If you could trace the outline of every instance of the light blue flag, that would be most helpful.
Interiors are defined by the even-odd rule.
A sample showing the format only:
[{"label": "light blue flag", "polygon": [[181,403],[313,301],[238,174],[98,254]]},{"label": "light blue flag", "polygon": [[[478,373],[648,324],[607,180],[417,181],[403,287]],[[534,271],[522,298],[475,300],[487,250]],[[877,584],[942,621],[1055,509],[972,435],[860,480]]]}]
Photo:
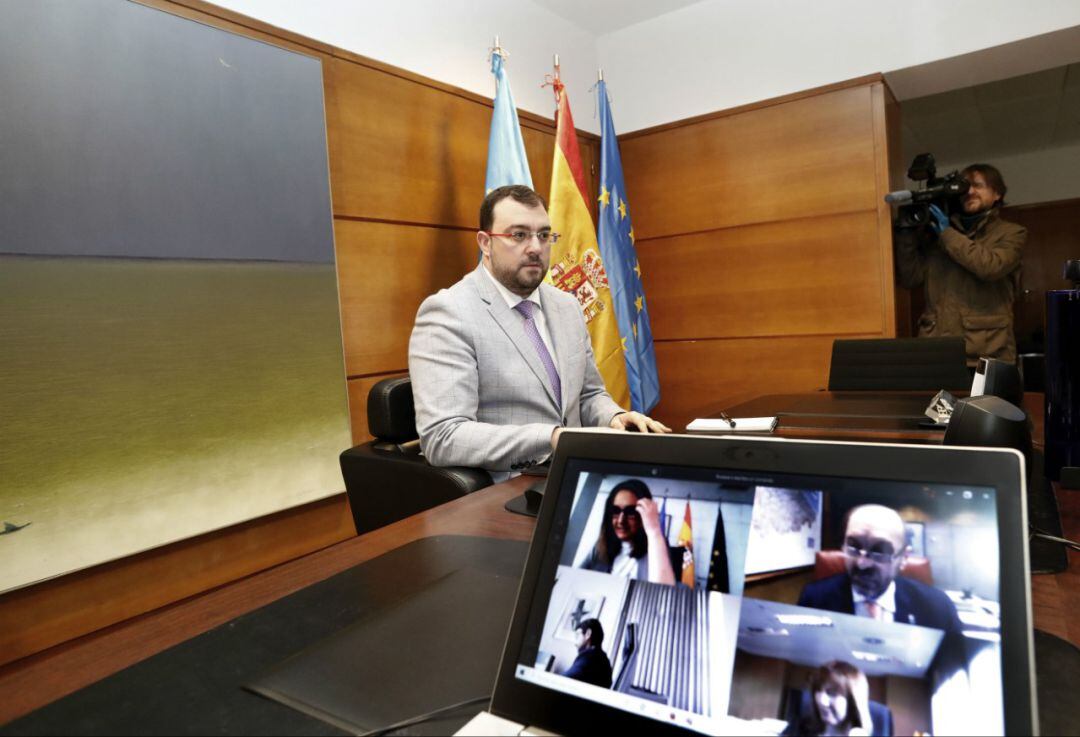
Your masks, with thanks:
[{"label": "light blue flag", "polygon": [[627,201],[622,166],[605,84],[601,79],[598,86],[601,132],[601,165],[598,240],[614,303],[619,332],[623,342],[632,409],[641,412],[649,412],[660,400],[659,382],[652,335],[639,264],[634,244],[634,235]]},{"label": "light blue flag", "polygon": [[517,113],[500,49],[496,48],[492,54],[492,72],[496,78],[496,91],[490,133],[485,189],[485,194],[503,185],[522,184],[533,187],[531,176],[522,137]]}]

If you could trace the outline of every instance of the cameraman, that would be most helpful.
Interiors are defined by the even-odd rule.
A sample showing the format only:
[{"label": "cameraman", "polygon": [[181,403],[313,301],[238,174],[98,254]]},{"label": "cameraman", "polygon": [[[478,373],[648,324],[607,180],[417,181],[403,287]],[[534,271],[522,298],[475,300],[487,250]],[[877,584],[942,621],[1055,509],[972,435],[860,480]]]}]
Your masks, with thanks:
[{"label": "cameraman", "polygon": [[926,306],[919,320],[919,337],[964,336],[968,366],[975,366],[979,357],[991,357],[1014,363],[1016,359],[1013,309],[1020,276],[1022,252],[1027,236],[1026,228],[1000,219],[1000,211],[1007,189],[1000,172],[989,164],[972,164],[961,172],[971,186],[962,199],[962,211],[949,218],[937,204],[930,205],[929,228],[896,231],[896,258],[898,279],[902,286],[912,288],[925,284]]}]

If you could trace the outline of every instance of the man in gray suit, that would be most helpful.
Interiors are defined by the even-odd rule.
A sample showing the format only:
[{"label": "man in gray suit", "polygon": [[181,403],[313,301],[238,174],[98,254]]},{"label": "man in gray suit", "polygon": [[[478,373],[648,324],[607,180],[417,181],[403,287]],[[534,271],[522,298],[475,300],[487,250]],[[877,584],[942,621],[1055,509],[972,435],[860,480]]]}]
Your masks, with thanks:
[{"label": "man in gray suit", "polygon": [[643,432],[671,432],[666,426],[640,413],[625,411],[612,400],[596,367],[589,336],[576,298],[543,281],[550,261],[550,247],[559,237],[552,231],[544,200],[528,187],[516,185],[494,189],[482,202],[477,240],[482,254],[481,265],[454,285],[427,298],[419,308],[409,347],[409,363],[421,449],[432,465],[480,467],[490,470],[496,482],[549,458],[562,427],[594,426]]}]

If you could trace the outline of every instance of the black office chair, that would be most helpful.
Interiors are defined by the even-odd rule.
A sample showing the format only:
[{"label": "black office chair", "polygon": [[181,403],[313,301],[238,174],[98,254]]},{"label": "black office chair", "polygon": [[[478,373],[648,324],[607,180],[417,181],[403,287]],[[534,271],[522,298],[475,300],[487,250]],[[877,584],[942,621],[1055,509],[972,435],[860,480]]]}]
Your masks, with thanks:
[{"label": "black office chair", "polygon": [[442,468],[431,466],[421,454],[415,420],[415,414],[410,378],[383,379],[372,387],[368,396],[368,426],[374,440],[346,450],[340,456],[341,468],[357,533],[363,534],[490,485],[492,481],[490,474],[482,469],[455,467]]},{"label": "black office chair", "polygon": [[967,368],[963,339],[959,337],[934,338],[834,340],[828,386],[829,391],[867,390],[890,391],[910,390],[914,391],[967,390],[971,388],[972,374]]}]

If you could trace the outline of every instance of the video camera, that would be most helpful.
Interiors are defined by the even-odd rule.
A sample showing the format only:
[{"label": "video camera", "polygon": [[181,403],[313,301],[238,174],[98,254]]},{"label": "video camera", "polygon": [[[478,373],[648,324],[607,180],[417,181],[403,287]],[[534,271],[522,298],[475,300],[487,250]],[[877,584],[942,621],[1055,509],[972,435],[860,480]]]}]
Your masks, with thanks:
[{"label": "video camera", "polygon": [[909,229],[921,227],[927,224],[930,218],[929,206],[934,203],[947,215],[961,209],[961,201],[971,185],[958,171],[954,171],[940,178],[936,176],[936,168],[933,154],[925,153],[916,156],[908,170],[907,175],[909,179],[923,184],[919,189],[891,192],[885,196],[885,201],[891,204],[900,204],[894,224],[896,228]]}]

